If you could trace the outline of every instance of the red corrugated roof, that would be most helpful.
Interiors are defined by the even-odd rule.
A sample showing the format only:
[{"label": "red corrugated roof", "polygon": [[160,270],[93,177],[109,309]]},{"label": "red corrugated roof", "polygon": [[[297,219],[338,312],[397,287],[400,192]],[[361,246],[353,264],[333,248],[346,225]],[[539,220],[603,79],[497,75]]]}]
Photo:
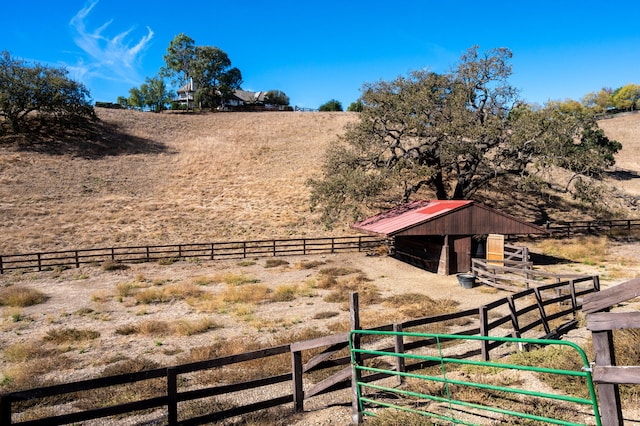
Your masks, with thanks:
[{"label": "red corrugated roof", "polygon": [[352,225],[353,228],[378,234],[389,235],[417,225],[452,211],[466,206],[474,202],[470,200],[419,200],[398,207],[388,211],[371,217]]}]

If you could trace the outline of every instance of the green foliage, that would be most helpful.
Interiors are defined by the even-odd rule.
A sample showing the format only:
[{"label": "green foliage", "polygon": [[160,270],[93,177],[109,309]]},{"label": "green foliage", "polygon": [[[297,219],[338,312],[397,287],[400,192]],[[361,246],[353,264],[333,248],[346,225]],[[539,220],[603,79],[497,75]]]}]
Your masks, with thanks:
[{"label": "green foliage", "polygon": [[640,85],[634,84],[628,84],[616,90],[612,95],[612,100],[614,105],[618,110],[625,111],[632,111],[637,110],[639,106],[640,96]]},{"label": "green foliage", "polygon": [[278,105],[282,105],[286,106],[289,105],[290,101],[289,97],[282,91],[278,90],[270,90],[265,94],[265,98],[264,100],[265,104]]},{"label": "green foliage", "polygon": [[529,184],[539,182],[551,166],[564,167],[573,173],[566,187],[577,177],[599,178],[604,168],[612,164],[613,156],[620,148],[620,143],[608,140],[598,128],[592,112],[576,102],[552,103],[542,109],[535,110],[519,101],[516,89],[509,84],[511,52],[505,48],[492,49],[481,55],[475,46],[464,54],[455,70],[446,74],[438,74],[428,71],[416,71],[391,81],[382,81],[363,85],[361,101],[363,106],[358,122],[350,126],[344,136],[328,150],[324,160],[322,177],[309,180],[312,210],[321,207],[325,224],[329,225],[338,218],[350,215],[352,219],[360,219],[367,210],[379,210],[381,206],[389,207],[407,201],[416,194],[439,199],[466,199],[495,180],[508,176]]},{"label": "green foliage", "polygon": [[357,100],[359,101],[353,102],[348,106],[347,111],[352,112],[362,112],[364,106],[361,100]]},{"label": "green foliage", "polygon": [[333,99],[323,104],[319,107],[319,111],[323,112],[342,111],[343,111],[343,108],[341,102],[337,100]]},{"label": "green foliage", "polygon": [[161,70],[161,77],[171,77],[175,83],[183,85],[191,78],[196,89],[195,101],[203,107],[215,107],[220,105],[232,95],[235,90],[240,88],[242,81],[242,76],[239,69],[231,66],[231,62],[226,53],[217,47],[211,46],[196,46],[194,40],[182,33],[174,38],[167,49],[167,53],[164,57],[165,65]]},{"label": "green foliage", "polygon": [[148,107],[151,111],[160,112],[167,109],[167,105],[171,102],[171,95],[165,84],[164,80],[160,77],[147,77],[144,83],[138,88],[134,87],[129,90],[130,95],[128,99],[121,97],[118,98],[120,104],[124,104],[141,110],[145,107]]},{"label": "green foliage", "polygon": [[80,118],[95,118],[95,114],[90,102],[90,94],[84,85],[70,79],[66,69],[49,67],[38,64],[30,65],[23,61],[11,57],[9,53],[5,51],[0,53],[0,117],[5,118],[0,124],[0,132],[7,125],[15,133],[24,132],[27,118],[32,115],[37,115],[43,121],[48,118],[60,119],[64,118],[71,122]]}]

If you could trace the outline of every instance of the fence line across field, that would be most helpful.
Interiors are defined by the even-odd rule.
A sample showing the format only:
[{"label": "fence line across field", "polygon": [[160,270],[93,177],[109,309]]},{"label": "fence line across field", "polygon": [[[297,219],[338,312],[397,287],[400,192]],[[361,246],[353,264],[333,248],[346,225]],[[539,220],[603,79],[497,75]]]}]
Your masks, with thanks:
[{"label": "fence line across field", "polygon": [[84,249],[5,255],[0,255],[0,274],[13,270],[21,270],[25,269],[41,271],[57,267],[79,267],[84,264],[99,264],[106,261],[113,261],[127,263],[159,261],[173,259],[195,259],[208,260],[237,259],[257,257],[305,255],[373,250],[384,242],[382,238],[371,236],[354,236],[352,237],[330,237],[241,241],[183,244],[134,246]]}]

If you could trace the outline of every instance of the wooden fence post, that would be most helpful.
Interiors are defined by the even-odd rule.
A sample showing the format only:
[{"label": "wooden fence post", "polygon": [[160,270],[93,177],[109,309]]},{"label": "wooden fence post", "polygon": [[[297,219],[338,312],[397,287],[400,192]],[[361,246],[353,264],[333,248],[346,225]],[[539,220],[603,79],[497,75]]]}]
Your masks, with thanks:
[{"label": "wooden fence post", "polygon": [[76,268],[78,268],[80,267],[79,254],[79,253],[76,249],[75,254],[75,260]]},{"label": "wooden fence post", "polygon": [[[598,396],[600,403],[600,412],[603,425],[609,425],[613,426],[617,425],[622,426],[623,422],[619,389],[617,384],[612,384],[598,383]],[[596,367],[616,365],[614,351],[612,331],[610,329],[605,331],[592,331],[593,350],[596,355]]]},{"label": "wooden fence post", "polygon": [[303,372],[302,355],[301,351],[291,351],[292,363],[292,371],[293,393],[294,411],[297,413],[302,412],[304,408]]},{"label": "wooden fence post", "polygon": [[513,332],[513,337],[520,338],[521,336],[519,325],[519,319],[518,321],[517,311],[513,297],[514,296],[507,296],[507,303],[509,307],[511,320],[514,331]]},{"label": "wooden fence post", "polygon": [[1,255],[0,258],[0,274],[4,274],[3,259]]},{"label": "wooden fence post", "polygon": [[214,260],[214,243],[211,243],[211,253],[210,260]]},{"label": "wooden fence post", "polygon": [[41,258],[41,254],[39,253],[37,253],[37,259],[38,267],[38,271],[42,271]]},{"label": "wooden fence post", "polygon": [[[404,340],[402,334],[395,335],[395,343],[394,345],[396,354],[404,354]],[[405,366],[405,358],[402,356],[396,356],[396,371],[404,373],[406,371]],[[393,332],[401,333],[403,329],[401,324],[393,324]],[[398,375],[398,384],[402,385],[404,381],[404,377],[402,375]]]},{"label": "wooden fence post", "polygon": [[575,284],[574,280],[569,280],[569,284],[570,288],[571,296],[572,309],[574,318],[575,318],[578,307],[576,293],[575,288]]},{"label": "wooden fence post", "polygon": [[[488,310],[487,306],[481,306],[479,309],[480,333],[481,337],[482,336],[488,337]],[[484,361],[490,361],[489,346],[489,340],[481,340],[481,351],[482,357]]]},{"label": "wooden fence post", "polygon": [[[352,385],[352,420],[354,424],[362,424],[363,420],[362,412],[360,408],[359,399],[360,390],[357,383],[360,381],[360,374],[356,366],[362,363],[362,357],[357,353],[354,355],[355,363],[352,367],[352,375],[351,379]],[[359,307],[359,296],[357,292],[352,292],[349,294],[350,306],[350,330],[360,330]],[[353,348],[358,349],[360,348],[360,335],[356,333],[352,336]]]},{"label": "wooden fence post", "polygon": [[168,417],[168,426],[174,426],[178,424],[177,417],[177,371],[176,367],[168,367],[167,370],[167,395]]},{"label": "wooden fence post", "polygon": [[0,424],[5,425],[11,425],[11,401],[10,396],[6,395],[0,395]]},{"label": "wooden fence post", "polygon": [[546,315],[541,295],[539,288],[535,287],[534,290],[538,308],[540,313],[540,317],[546,334],[550,334],[550,329]]}]

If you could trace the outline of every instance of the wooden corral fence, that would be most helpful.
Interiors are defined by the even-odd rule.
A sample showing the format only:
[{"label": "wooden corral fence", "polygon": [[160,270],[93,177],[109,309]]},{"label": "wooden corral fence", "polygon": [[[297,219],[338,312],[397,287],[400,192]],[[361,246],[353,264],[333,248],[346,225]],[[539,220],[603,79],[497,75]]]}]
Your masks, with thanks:
[{"label": "wooden corral fence", "polygon": [[[0,425],[51,425],[71,423],[163,407],[166,414],[158,414],[166,418],[169,425],[194,425],[212,422],[286,404],[293,403],[293,412],[304,411],[304,401],[318,395],[351,387],[351,368],[349,352],[349,332],[188,364],[14,392],[0,396]],[[467,336],[473,335],[501,337],[522,336],[553,338],[576,326],[576,313],[581,307],[581,295],[598,291],[597,280],[593,280],[590,286],[584,282],[579,285],[572,281],[557,283],[511,295],[479,308],[449,314],[412,319],[401,323],[383,325],[368,330],[393,331],[419,331],[445,329],[453,323],[464,324],[455,328],[451,334]],[[82,398],[83,393],[107,387],[116,387],[152,379],[164,381],[166,393],[138,401],[85,410],[75,409],[71,412],[34,420],[20,420],[19,410],[13,410],[24,403],[33,404],[40,398],[42,404],[52,404],[48,412],[57,409],[55,401],[65,404],[71,394],[76,402]],[[272,357],[285,357],[277,359],[284,371],[273,376],[196,388],[187,385],[196,380],[180,380],[190,374],[202,375],[211,370],[228,371],[230,365],[266,359]],[[433,339],[396,341],[385,347],[386,341],[362,342],[363,347],[377,345],[376,350],[407,353],[433,345]],[[504,342],[487,340],[482,340],[477,348],[466,350],[464,356],[468,357],[481,355],[484,360],[489,360],[492,352],[502,346]],[[196,400],[210,407],[205,414],[186,419],[178,404]],[[356,293],[351,293],[351,329],[359,329],[359,313]],[[230,406],[227,399],[234,392],[249,392],[252,398],[243,398],[244,404]],[[406,364],[403,358],[399,358],[398,371],[412,371],[423,367],[422,363]],[[389,376],[381,374],[367,377],[367,381],[375,381]],[[512,346],[503,350],[513,350]]]},{"label": "wooden corral fence", "polygon": [[371,236],[353,236],[346,237],[306,238],[204,243],[165,245],[117,247],[58,251],[6,255],[0,255],[0,274],[13,270],[24,270],[41,271],[59,267],[79,267],[84,264],[99,264],[106,261],[112,261],[125,263],[148,262],[172,259],[191,259],[212,260],[293,255],[304,255],[372,250],[384,243],[383,239]]},{"label": "wooden corral fence", "polygon": [[568,237],[575,234],[610,234],[614,232],[631,232],[629,231],[640,229],[640,219],[615,219],[611,220],[572,221],[548,223],[546,228],[552,236],[564,236]]},{"label": "wooden corral fence", "polygon": [[568,281],[576,284],[584,282],[594,282],[594,286],[599,288],[599,277],[576,274],[556,274],[533,269],[533,264],[529,259],[529,253],[528,248],[509,244],[504,244],[505,257],[502,261],[476,258],[472,259],[472,271],[477,282],[499,289],[512,292],[518,292],[523,289],[538,288],[553,283]]},{"label": "wooden corral fence", "polygon": [[617,366],[615,358],[615,348],[612,330],[623,329],[640,329],[640,312],[609,312],[610,309],[616,305],[640,296],[640,277],[604,290],[596,295],[586,295],[583,310],[587,315],[587,329],[591,330],[594,350],[596,354],[595,364],[593,368],[593,381],[598,384],[598,393],[603,424],[610,425],[623,425],[622,410],[618,385],[623,384],[640,385],[640,366]]}]

